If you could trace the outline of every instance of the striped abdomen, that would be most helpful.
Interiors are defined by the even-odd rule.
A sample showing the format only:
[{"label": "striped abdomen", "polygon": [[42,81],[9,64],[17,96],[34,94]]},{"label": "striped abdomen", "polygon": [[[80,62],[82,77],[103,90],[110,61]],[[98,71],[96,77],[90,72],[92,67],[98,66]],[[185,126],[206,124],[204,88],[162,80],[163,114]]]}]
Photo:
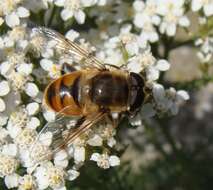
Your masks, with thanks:
[{"label": "striped abdomen", "polygon": [[80,115],[81,113],[81,109],[80,107],[78,97],[79,99],[79,84],[81,76],[81,71],[77,71],[63,76],[49,84],[45,91],[45,96],[44,94],[46,104],[53,110],[56,112],[61,112],[68,115]]}]

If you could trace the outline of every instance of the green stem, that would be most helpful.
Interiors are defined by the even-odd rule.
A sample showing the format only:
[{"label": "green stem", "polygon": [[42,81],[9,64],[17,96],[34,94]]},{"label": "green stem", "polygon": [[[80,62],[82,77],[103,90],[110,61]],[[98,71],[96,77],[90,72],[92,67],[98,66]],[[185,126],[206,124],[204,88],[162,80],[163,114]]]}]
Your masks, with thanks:
[{"label": "green stem", "polygon": [[179,89],[194,90],[200,89],[201,87],[205,86],[210,83],[213,82],[213,76],[208,76],[201,78],[192,80],[192,81],[187,82],[183,82],[173,83],[167,84],[165,85],[172,86],[170,85],[174,86]]},{"label": "green stem", "polygon": [[172,50],[183,46],[193,46],[194,44],[194,39],[189,39],[187,40],[182,42],[178,42],[178,41],[173,43],[171,46],[171,48]]},{"label": "green stem", "polygon": [[48,27],[51,27],[53,20],[54,19],[56,10],[56,6],[53,5],[51,14],[49,20],[47,24]]}]

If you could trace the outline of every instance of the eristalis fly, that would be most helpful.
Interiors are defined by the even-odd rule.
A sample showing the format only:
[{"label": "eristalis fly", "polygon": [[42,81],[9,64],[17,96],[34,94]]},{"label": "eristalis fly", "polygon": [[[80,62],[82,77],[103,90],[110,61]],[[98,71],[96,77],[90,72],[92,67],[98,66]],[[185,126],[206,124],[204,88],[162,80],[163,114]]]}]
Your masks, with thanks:
[{"label": "eristalis fly", "polygon": [[[115,128],[119,123],[121,115],[134,116],[140,109],[146,98],[146,90],[144,77],[136,73],[126,71],[118,67],[111,66],[107,64],[102,63],[99,59],[76,43],[70,41],[56,31],[43,27],[39,27],[34,29],[46,39],[56,41],[55,48],[72,57],[77,57],[82,68],[81,70],[74,70],[67,74],[62,75],[61,77],[51,82],[46,88],[44,94],[44,102],[49,108],[57,113],[59,117],[53,122],[47,123],[45,127],[41,130],[40,135],[49,132],[53,133],[52,146],[52,151],[56,152],[69,145],[78,137],[83,134],[89,129],[99,122],[104,120],[111,123]],[[79,116],[80,118],[77,122],[75,128],[67,129],[64,121],[70,116]]]}]

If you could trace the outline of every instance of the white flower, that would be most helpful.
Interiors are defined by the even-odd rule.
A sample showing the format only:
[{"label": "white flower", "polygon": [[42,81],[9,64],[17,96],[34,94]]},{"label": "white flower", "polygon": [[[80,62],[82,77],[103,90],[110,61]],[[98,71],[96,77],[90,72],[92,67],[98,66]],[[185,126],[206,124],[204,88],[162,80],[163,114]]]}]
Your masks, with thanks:
[{"label": "white flower", "polygon": [[192,5],[191,3],[192,11],[200,11],[198,10],[203,9],[203,11],[205,15],[205,16],[209,17],[209,16],[213,15],[213,1],[211,0],[192,0]]},{"label": "white flower", "polygon": [[102,146],[103,142],[103,140],[99,135],[95,134],[94,136],[87,141],[88,144],[92,146]]},{"label": "white flower", "polygon": [[50,187],[55,190],[59,189],[64,187],[65,179],[64,180],[65,174],[65,173],[61,168],[53,166],[49,161],[48,163],[46,163],[37,168],[34,175],[36,178],[37,183],[38,181],[38,185],[39,189],[45,189],[48,187]]},{"label": "white flower", "polygon": [[45,110],[43,113],[44,118],[49,122],[54,121],[56,117],[56,116],[55,112],[54,112],[50,110]]},{"label": "white flower", "polygon": [[137,55],[136,56],[129,59],[128,62],[127,66],[128,70],[130,70],[132,72],[139,73],[145,69],[150,67],[151,66],[155,63],[155,59],[152,54],[149,50],[147,50],[142,53]]},{"label": "white flower", "polygon": [[36,129],[40,124],[40,120],[36,117],[31,117],[29,121],[28,122],[26,127],[30,129]]},{"label": "white flower", "polygon": [[0,175],[1,177],[6,176],[13,174],[18,166],[18,162],[17,159],[11,156],[1,154],[0,157]]},{"label": "white flower", "polygon": [[84,7],[88,7],[94,5],[95,1],[93,0],[86,1],[80,0],[56,0],[55,3],[58,6],[63,7],[63,10],[61,12],[61,16],[64,21],[68,20],[68,19],[73,17],[74,16],[76,20],[79,24],[83,24],[85,22],[85,18],[86,16],[84,12],[83,11]]},{"label": "white flower", "polygon": [[64,150],[59,151],[61,152],[56,153],[56,155],[54,157],[54,163],[55,165],[60,167],[65,168],[68,166],[68,155],[66,151]]},{"label": "white flower", "polygon": [[68,175],[68,180],[70,180],[71,181],[76,179],[80,174],[79,172],[73,169],[71,169],[67,171]]},{"label": "white flower", "polygon": [[200,59],[201,63],[207,63],[212,59],[213,55],[213,38],[211,37],[205,37],[207,38],[203,39],[200,38],[195,41],[195,45],[199,47],[200,49],[197,54],[198,58]]},{"label": "white flower", "polygon": [[61,74],[61,66],[53,63],[54,62],[50,59],[45,58],[41,60],[40,63],[41,67],[46,71],[47,71],[49,76],[52,78],[58,78]]},{"label": "white flower", "polygon": [[90,160],[97,162],[97,165],[102,168],[105,169],[111,168],[110,167],[110,166],[112,167],[120,165],[120,159],[116,156],[112,155],[112,156],[107,155],[109,154],[105,154],[93,153],[91,156]]},{"label": "white flower", "polygon": [[19,176],[18,175],[14,173],[14,174],[9,175],[5,177],[5,183],[7,187],[7,188],[11,189],[12,188],[18,187]]},{"label": "white flower", "polygon": [[172,1],[174,0],[159,0],[158,3],[158,8],[157,12],[162,16],[162,21],[160,25],[160,32],[169,36],[174,36],[176,33],[177,25],[179,25],[183,27],[187,27],[190,25],[190,21],[189,20],[184,14],[184,0]]},{"label": "white flower", "polygon": [[14,157],[17,155],[18,149],[17,151],[17,146],[14,144],[5,144],[7,145],[3,145],[2,150],[2,154]]},{"label": "white flower", "polygon": [[74,149],[74,159],[76,164],[79,163],[86,161],[85,160],[85,148],[83,147],[75,146]]},{"label": "white flower", "polygon": [[28,189],[32,190],[36,190],[37,188],[36,182],[33,176],[29,175],[25,175],[22,177],[20,177],[18,183],[19,183],[18,188],[18,190],[30,190]]},{"label": "white flower", "polygon": [[9,133],[9,135],[13,138],[14,138],[21,132],[22,128],[26,126],[29,120],[29,119],[27,115],[26,110],[21,107],[22,108],[18,108],[15,112],[14,110],[10,115],[9,121],[8,121],[7,125],[7,129]]},{"label": "white flower", "polygon": [[73,41],[77,38],[78,38],[80,34],[74,30],[72,29],[68,31],[65,35],[65,37],[71,41]]},{"label": "white flower", "polygon": [[0,112],[1,112],[5,111],[6,107],[5,102],[4,103],[3,99],[0,98]]},{"label": "white flower", "polygon": [[14,27],[20,24],[20,18],[25,18],[29,17],[30,13],[29,10],[24,7],[20,6],[21,0],[16,1],[10,0],[6,1],[1,1],[0,4],[0,16],[5,16],[5,20],[7,25],[11,27]]},{"label": "white flower", "polygon": [[27,76],[31,74],[32,73],[33,65],[31,64],[24,63],[20,64],[17,68],[17,71],[21,74],[25,76]]},{"label": "white flower", "polygon": [[26,107],[27,113],[28,111],[28,115],[31,115],[29,116],[34,115],[38,112],[39,108],[39,104],[35,102],[31,103],[29,103]]},{"label": "white flower", "polygon": [[0,96],[4,96],[8,94],[10,90],[10,89],[9,85],[7,81],[1,81],[0,84]]},{"label": "white flower", "polygon": [[148,81],[154,81],[158,79],[160,74],[160,71],[165,71],[169,69],[170,67],[170,63],[169,65],[168,61],[164,60],[159,60],[154,64],[149,66],[149,68],[148,66],[146,70],[147,76]]},{"label": "white flower", "polygon": [[36,84],[34,83],[29,82],[29,83],[26,84],[26,86],[25,91],[28,96],[32,97],[36,97],[38,95],[39,91],[39,90]]},{"label": "white flower", "polygon": [[159,37],[154,25],[158,25],[160,22],[160,18],[157,14],[157,1],[150,0],[145,3],[141,1],[136,0],[133,4],[133,5],[135,12],[134,20],[133,21],[136,27],[141,28],[141,34],[140,36],[142,40],[140,41],[144,41],[144,44],[146,41],[155,42],[157,41]]},{"label": "white flower", "polygon": [[35,142],[37,135],[36,131],[32,129],[25,128],[24,130],[23,128],[22,132],[21,130],[17,136],[16,135],[15,142],[21,147],[19,148],[24,148],[29,147]]},{"label": "white flower", "polygon": [[159,84],[154,84],[153,89],[153,94],[156,104],[157,109],[161,111],[162,112],[169,112],[174,115],[177,114],[180,106],[185,101],[189,99],[189,96],[187,92],[182,90],[178,91],[177,92],[174,88],[170,88],[166,90],[165,90],[163,86]]}]

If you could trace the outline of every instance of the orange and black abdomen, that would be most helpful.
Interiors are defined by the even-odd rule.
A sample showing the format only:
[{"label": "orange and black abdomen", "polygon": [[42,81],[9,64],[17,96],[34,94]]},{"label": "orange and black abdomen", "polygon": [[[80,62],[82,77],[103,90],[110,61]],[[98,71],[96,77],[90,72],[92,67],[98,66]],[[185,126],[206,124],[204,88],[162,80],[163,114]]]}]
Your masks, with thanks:
[{"label": "orange and black abdomen", "polygon": [[81,110],[79,102],[79,91],[80,85],[81,73],[80,71],[76,71],[69,74],[67,74],[57,79],[48,85],[48,86],[45,91],[44,98],[45,96],[45,102],[49,108],[50,108],[56,112],[61,112],[67,115],[81,115]]}]

